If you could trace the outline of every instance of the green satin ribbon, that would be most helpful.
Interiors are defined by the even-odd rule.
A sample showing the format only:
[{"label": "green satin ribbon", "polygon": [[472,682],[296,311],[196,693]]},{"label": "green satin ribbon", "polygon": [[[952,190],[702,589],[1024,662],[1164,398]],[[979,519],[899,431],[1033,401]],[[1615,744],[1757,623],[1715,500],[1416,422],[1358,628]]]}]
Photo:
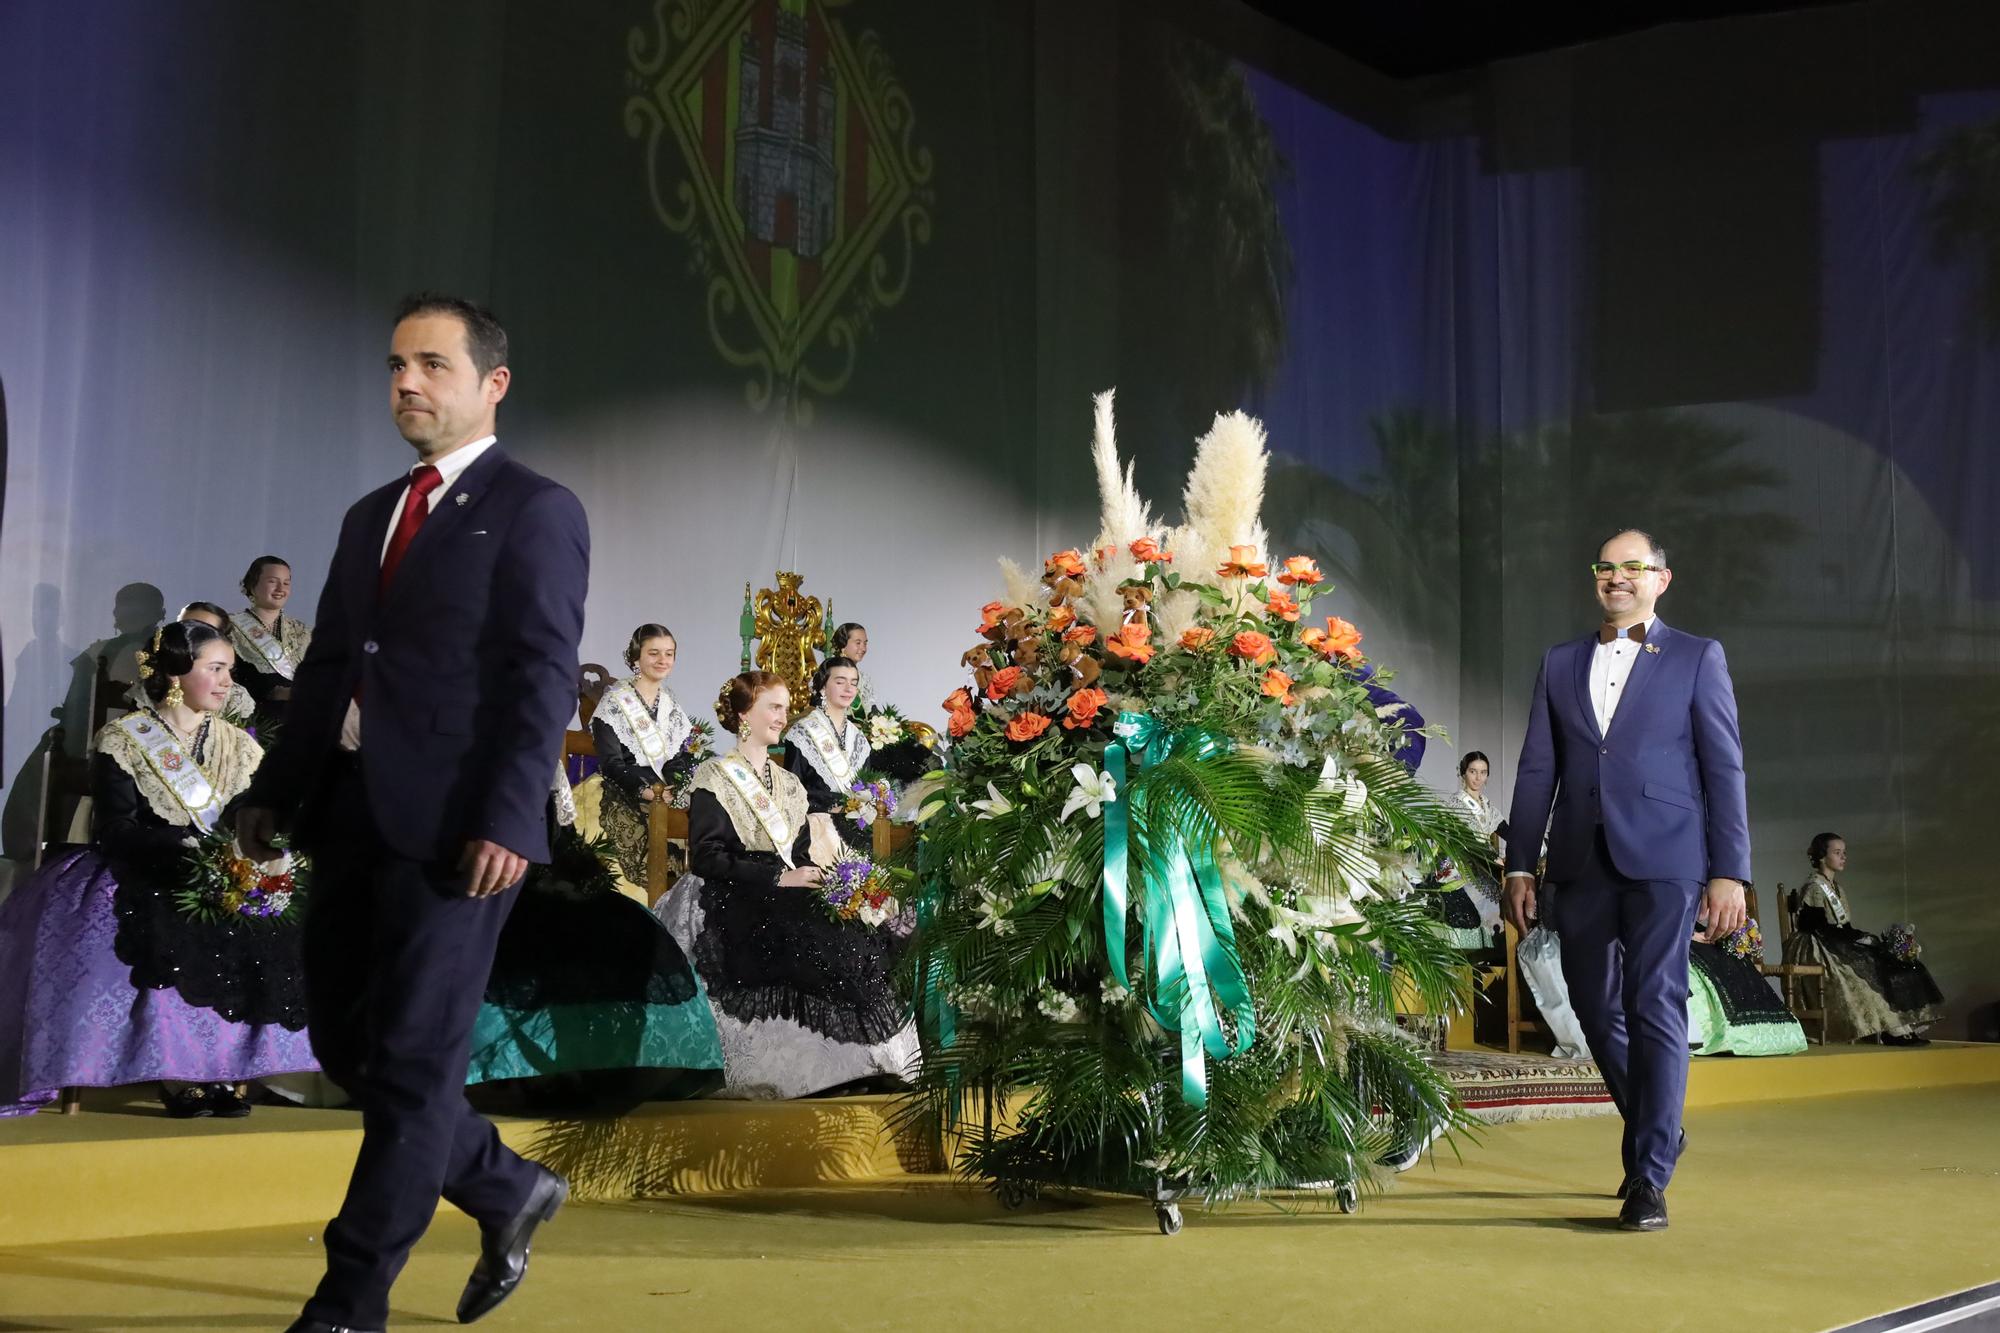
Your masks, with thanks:
[{"label": "green satin ribbon", "polygon": [[[1254,1038],[1253,1003],[1237,954],[1225,890],[1212,846],[1173,828],[1148,827],[1147,851],[1143,862],[1142,943],[1153,974],[1146,1008],[1167,1030],[1180,1032],[1183,1099],[1197,1108],[1207,1103],[1207,1058],[1222,1059],[1247,1051]],[[1105,770],[1115,783],[1119,798],[1106,806],[1102,906],[1107,952],[1115,981],[1130,990],[1126,964],[1126,918],[1130,901],[1131,821],[1144,818],[1143,794],[1127,794],[1128,756],[1140,773],[1182,750],[1206,756],[1227,746],[1224,737],[1197,727],[1170,733],[1151,715],[1123,711],[1114,728],[1115,739],[1104,754]],[[1223,1031],[1219,1010],[1227,1008],[1235,1022],[1234,1042]]]}]

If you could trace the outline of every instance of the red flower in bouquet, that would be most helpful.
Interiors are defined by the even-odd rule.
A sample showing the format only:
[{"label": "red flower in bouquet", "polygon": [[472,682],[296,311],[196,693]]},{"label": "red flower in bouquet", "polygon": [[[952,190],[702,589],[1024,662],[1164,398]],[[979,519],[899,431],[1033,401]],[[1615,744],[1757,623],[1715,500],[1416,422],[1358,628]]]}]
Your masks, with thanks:
[{"label": "red flower in bouquet", "polygon": [[1266,674],[1261,683],[1261,690],[1264,695],[1278,700],[1288,706],[1296,701],[1290,690],[1294,682],[1292,677],[1280,670],[1272,668]]},{"label": "red flower in bouquet", "polygon": [[1144,622],[1133,622],[1124,625],[1105,642],[1106,651],[1118,659],[1136,665],[1143,665],[1148,662],[1154,651],[1150,641],[1150,627]]},{"label": "red flower in bouquet", "polygon": [[1007,724],[1005,731],[1008,739],[1017,742],[1030,741],[1042,735],[1050,726],[1050,719],[1042,714],[1030,711],[1018,715]]},{"label": "red flower in bouquet", "polygon": [[1109,702],[1107,692],[1094,688],[1084,688],[1073,693],[1067,701],[1068,714],[1063,720],[1063,727],[1070,730],[1087,728],[1094,725],[1098,714]]},{"label": "red flower in bouquet", "polygon": [[1283,571],[1278,575],[1278,582],[1288,586],[1310,586],[1318,584],[1324,579],[1313,558],[1302,556],[1292,556],[1285,559]]},{"label": "red flower in bouquet", "polygon": [[1008,666],[996,671],[988,683],[985,692],[988,698],[997,701],[1004,700],[1021,687],[1025,673],[1020,666]]},{"label": "red flower in bouquet", "polygon": [[1258,664],[1275,659],[1276,649],[1270,638],[1257,631],[1242,631],[1233,637],[1229,649],[1230,655]]},{"label": "red flower in bouquet", "polygon": [[1218,575],[1224,577],[1264,577],[1267,572],[1266,564],[1255,559],[1256,553],[1253,545],[1231,545],[1229,556],[1217,571]]},{"label": "red flower in bouquet", "polygon": [[1154,563],[1170,563],[1173,558],[1172,553],[1163,549],[1155,539],[1148,537],[1143,537],[1131,543],[1130,550],[1133,557],[1143,562]]},{"label": "red flower in bouquet", "polygon": [[1266,601],[1266,609],[1269,614],[1289,622],[1296,622],[1300,614],[1300,604],[1288,593],[1273,589],[1268,595]]},{"label": "red flower in bouquet", "polygon": [[969,712],[974,710],[974,702],[971,692],[964,687],[960,687],[952,692],[942,704],[947,713],[965,711]]}]

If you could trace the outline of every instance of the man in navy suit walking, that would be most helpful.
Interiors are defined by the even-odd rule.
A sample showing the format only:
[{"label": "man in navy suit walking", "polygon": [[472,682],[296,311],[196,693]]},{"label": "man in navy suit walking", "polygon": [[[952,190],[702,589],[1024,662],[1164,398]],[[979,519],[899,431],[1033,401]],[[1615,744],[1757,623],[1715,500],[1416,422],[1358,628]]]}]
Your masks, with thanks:
[{"label": "man in navy suit walking", "polygon": [[383,1329],[392,1283],[443,1197],[481,1224],[481,1254],[457,1311],[469,1323],[502,1301],[522,1280],[532,1233],[568,1196],[564,1180],[508,1150],[463,1096],[471,1033],[501,930],[529,864],[549,860],[547,802],[571,711],[588,574],[588,522],[574,494],[507,457],[494,440],[496,408],[510,386],[506,334],[488,310],[458,298],[423,293],[399,308],[387,364],[392,416],[419,458],[409,472],[363,498],[347,512],[319,605],[313,644],[296,672],[285,734],[237,805],[236,830],[247,852],[266,857],[283,831],[316,862],[304,933],[309,1029],[317,1059],[363,1110],[364,1138],[340,1214],[326,1227],[327,1273],[292,1330],[303,1333]]},{"label": "man in navy suit walking", "polygon": [[1502,912],[1524,936],[1533,920],[1537,831],[1548,827],[1547,867],[1571,1003],[1624,1122],[1621,1229],[1648,1231],[1667,1227],[1665,1192],[1686,1138],[1680,1129],[1688,1064],[1686,1007],[1690,941],[1699,918],[1705,940],[1719,939],[1743,925],[1750,860],[1742,753],[1732,685],[1720,643],[1673,630],[1655,616],[1655,604],[1673,579],[1664,550],[1649,534],[1628,529],[1606,541],[1590,567],[1603,620],[1596,633],[1549,649],[1536,684],[1513,792]]}]

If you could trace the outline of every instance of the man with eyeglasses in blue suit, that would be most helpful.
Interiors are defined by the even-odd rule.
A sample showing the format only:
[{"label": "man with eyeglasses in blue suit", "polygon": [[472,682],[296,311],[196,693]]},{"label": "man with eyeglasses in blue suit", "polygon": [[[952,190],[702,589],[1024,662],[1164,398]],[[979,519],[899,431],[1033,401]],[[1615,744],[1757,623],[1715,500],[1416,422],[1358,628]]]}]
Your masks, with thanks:
[{"label": "man with eyeglasses in blue suit", "polygon": [[[1721,644],[1672,629],[1657,617],[1655,604],[1673,580],[1665,550],[1646,532],[1626,529],[1605,542],[1589,567],[1602,620],[1595,632],[1547,650],[1537,681],[1517,770],[1509,823],[1514,830],[1548,829],[1547,868],[1572,1006],[1624,1121],[1621,1229],[1647,1232],[1667,1227],[1665,1192],[1686,1140],[1680,1128],[1688,1066],[1686,997],[1689,944],[1699,919],[1704,940],[1719,940],[1743,925],[1750,860],[1742,750],[1733,690]],[[1502,914],[1525,936],[1535,918],[1535,840],[1517,837],[1509,844]]]}]

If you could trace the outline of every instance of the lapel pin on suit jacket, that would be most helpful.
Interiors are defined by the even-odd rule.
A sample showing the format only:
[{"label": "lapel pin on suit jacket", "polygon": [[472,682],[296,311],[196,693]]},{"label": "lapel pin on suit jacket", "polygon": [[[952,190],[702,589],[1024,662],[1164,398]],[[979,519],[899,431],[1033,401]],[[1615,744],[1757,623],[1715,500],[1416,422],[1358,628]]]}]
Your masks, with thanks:
[{"label": "lapel pin on suit jacket", "polygon": [[1643,645],[1645,651],[1650,653],[1657,654],[1661,651],[1658,645],[1654,643],[1647,643]]},{"label": "lapel pin on suit jacket", "polygon": [[464,492],[460,492],[455,497],[455,503],[460,506],[464,506],[468,503],[470,498],[468,494]]}]

